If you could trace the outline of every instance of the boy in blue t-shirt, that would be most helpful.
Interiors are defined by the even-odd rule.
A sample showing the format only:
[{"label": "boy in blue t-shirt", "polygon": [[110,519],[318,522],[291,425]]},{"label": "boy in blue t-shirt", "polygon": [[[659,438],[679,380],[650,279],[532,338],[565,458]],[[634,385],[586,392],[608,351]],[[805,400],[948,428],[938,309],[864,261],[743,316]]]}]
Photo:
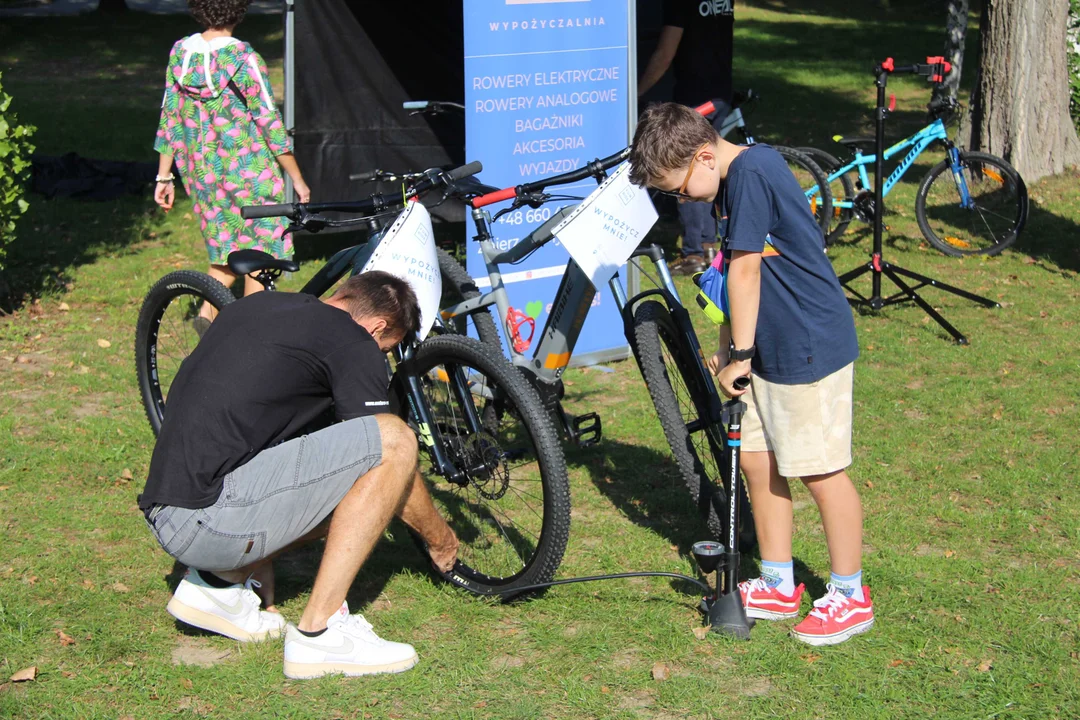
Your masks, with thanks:
[{"label": "boy in blue t-shirt", "polygon": [[[707,121],[689,107],[668,103],[649,107],[639,120],[630,157],[632,181],[676,196],[682,201],[715,202],[721,218],[730,325],[721,329],[720,350],[706,362],[726,396],[739,397],[748,405],[742,427],[742,466],[753,507],[762,562],[762,577],[739,584],[748,617],[777,620],[798,616],[804,587],[794,583],[792,564],[793,507],[787,478],[800,477],[816,502],[823,521],[832,569],[827,595],[815,601],[813,611],[791,630],[794,636],[812,645],[837,644],[873,626],[873,608],[868,589],[861,582],[862,510],[859,496],[845,469],[851,464],[853,364],[859,351],[851,311],[824,249],[823,238],[804,194],[782,157],[768,145],[738,146],[724,141]],[[732,382],[750,374],[750,388],[737,391]]]}]

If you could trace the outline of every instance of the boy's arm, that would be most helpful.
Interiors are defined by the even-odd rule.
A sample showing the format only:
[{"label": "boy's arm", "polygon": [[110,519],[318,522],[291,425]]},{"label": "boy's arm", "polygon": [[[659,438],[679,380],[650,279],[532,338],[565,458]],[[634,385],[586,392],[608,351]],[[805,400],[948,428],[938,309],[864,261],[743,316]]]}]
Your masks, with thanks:
[{"label": "boy's arm", "polygon": [[[730,327],[730,337],[737,350],[746,350],[754,345],[760,298],[760,285],[761,253],[735,250],[732,255],[726,281],[728,285]],[[743,394],[746,390],[737,390],[732,386],[736,378],[750,375],[751,359],[739,361],[731,361],[718,372],[718,383],[726,396],[733,397]],[[721,332],[721,345],[717,354],[726,360],[728,351],[725,334]]]}]

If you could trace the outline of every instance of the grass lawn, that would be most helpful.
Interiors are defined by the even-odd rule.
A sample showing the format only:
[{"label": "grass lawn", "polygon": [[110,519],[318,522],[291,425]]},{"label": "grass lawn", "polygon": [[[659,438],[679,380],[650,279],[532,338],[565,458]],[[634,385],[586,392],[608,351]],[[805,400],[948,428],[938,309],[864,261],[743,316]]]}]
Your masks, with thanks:
[{"label": "grass lawn", "polygon": [[[246,646],[178,626],[164,610],[178,572],[149,534],[135,506],[154,443],[134,386],[133,331],[141,299],[155,279],[176,268],[203,268],[206,253],[185,199],[166,217],[146,197],[99,204],[34,198],[10,257],[9,280],[31,298],[0,324],[0,718],[94,717],[529,718],[840,717],[1067,718],[1080,709],[1080,491],[1077,486],[1078,368],[1080,183],[1075,173],[1031,184],[1032,215],[1018,248],[995,258],[951,260],[926,247],[914,223],[913,194],[930,161],[912,170],[888,200],[887,254],[894,262],[1001,301],[996,311],[928,290],[923,294],[972,340],[960,348],[914,307],[856,317],[862,351],[856,383],[855,478],[866,508],[865,567],[879,622],[872,632],[836,648],[812,649],[788,637],[789,623],[759,623],[749,644],[692,634],[700,622],[694,597],[660,579],[570,586],[509,607],[473,599],[433,579],[402,528],[394,525],[351,589],[349,600],[387,638],[414,643],[422,663],[404,675],[291,683],[282,676],[280,643]],[[188,19],[129,14],[122,18],[11,19],[0,22],[0,70],[22,120],[38,125],[38,152],[150,161],[164,62],[171,43],[193,27]],[[737,82],[764,95],[750,121],[763,139],[829,147],[829,135],[867,131],[874,94],[867,68],[882,55],[922,57],[941,49],[942,19],[926,15],[927,3],[891,3],[891,10],[849,3],[760,1],[738,7]],[[648,569],[693,572],[688,547],[706,535],[685,497],[637,368],[623,361],[611,373],[578,369],[567,374],[570,409],[602,413],[606,440],[599,448],[569,451],[574,524],[561,576]],[[828,561],[816,509],[801,485],[795,491],[797,577],[819,595],[828,576]],[[317,546],[279,560],[278,596],[287,618],[298,620],[318,564]],[[918,128],[929,89],[914,81],[894,83],[900,106],[890,127],[896,135]],[[250,17],[240,33],[268,57],[280,86],[280,18]],[[831,255],[840,272],[865,262],[871,235],[856,224]],[[38,669],[34,682],[11,683],[7,677],[31,665]],[[310,262],[286,285],[295,288],[317,265]],[[668,679],[653,680],[655,663],[668,665]]]}]

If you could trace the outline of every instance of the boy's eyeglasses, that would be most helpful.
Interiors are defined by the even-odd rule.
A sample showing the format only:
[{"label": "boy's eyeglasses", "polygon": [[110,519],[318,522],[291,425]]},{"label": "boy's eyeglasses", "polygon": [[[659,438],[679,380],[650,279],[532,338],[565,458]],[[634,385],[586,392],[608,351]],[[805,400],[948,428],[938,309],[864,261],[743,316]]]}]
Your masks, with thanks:
[{"label": "boy's eyeglasses", "polygon": [[655,188],[658,193],[678,199],[680,202],[693,201],[694,198],[686,193],[687,188],[693,173],[695,162],[699,154],[709,146],[706,144],[698,148],[692,156],[688,170],[678,191],[671,191]]}]

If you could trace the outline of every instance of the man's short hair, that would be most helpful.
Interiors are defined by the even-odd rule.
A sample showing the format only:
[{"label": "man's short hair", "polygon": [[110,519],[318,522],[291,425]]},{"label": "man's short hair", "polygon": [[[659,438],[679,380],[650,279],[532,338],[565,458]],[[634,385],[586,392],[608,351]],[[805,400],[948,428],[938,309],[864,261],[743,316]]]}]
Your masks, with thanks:
[{"label": "man's short hair", "polygon": [[350,278],[337,289],[330,299],[341,302],[354,320],[369,318],[383,318],[387,324],[387,333],[392,335],[415,333],[420,330],[420,310],[418,300],[411,286],[405,281],[387,272],[372,270]]},{"label": "man's short hair", "polygon": [[630,181],[639,186],[646,186],[668,172],[688,167],[694,156],[701,146],[716,140],[719,136],[711,124],[692,108],[672,102],[660,104],[650,104],[640,118],[635,132],[629,159],[631,164]]},{"label": "man's short hair", "polygon": [[207,29],[232,27],[238,24],[244,19],[251,0],[188,0],[189,11],[195,21]]}]

